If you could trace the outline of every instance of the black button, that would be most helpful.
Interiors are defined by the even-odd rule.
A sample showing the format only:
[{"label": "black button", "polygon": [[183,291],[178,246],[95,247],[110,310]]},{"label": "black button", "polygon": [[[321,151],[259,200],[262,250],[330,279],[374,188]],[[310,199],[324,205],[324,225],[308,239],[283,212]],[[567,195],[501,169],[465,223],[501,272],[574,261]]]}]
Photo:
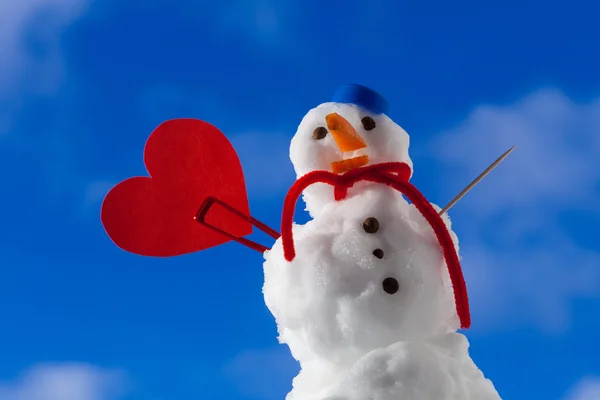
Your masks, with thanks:
[{"label": "black button", "polygon": [[398,292],[399,288],[399,282],[394,278],[388,277],[383,280],[382,285],[384,291],[389,294],[394,294]]},{"label": "black button", "polygon": [[382,249],[376,249],[373,251],[373,255],[379,259],[382,259],[384,257],[384,253]]},{"label": "black button", "polygon": [[363,229],[368,233],[375,233],[379,230],[380,224],[379,226],[379,222],[376,218],[372,217],[368,217],[363,223]]}]

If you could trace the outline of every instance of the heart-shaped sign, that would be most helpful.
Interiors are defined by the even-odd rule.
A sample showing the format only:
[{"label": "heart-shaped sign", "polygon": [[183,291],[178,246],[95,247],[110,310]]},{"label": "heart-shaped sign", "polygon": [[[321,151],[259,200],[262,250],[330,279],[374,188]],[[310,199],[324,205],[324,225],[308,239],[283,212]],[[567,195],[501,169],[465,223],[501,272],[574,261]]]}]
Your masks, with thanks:
[{"label": "heart-shaped sign", "polygon": [[[150,177],[134,177],[117,184],[106,196],[102,205],[101,219],[107,233],[117,246],[125,250],[139,255],[165,257],[187,254],[229,242],[230,238],[198,223],[194,218],[201,204],[210,196],[218,199],[245,214],[249,215],[249,207],[243,173],[239,159],[232,145],[219,129],[203,121],[192,119],[177,119],[164,122],[152,132],[146,144],[144,152],[144,161]],[[241,237],[252,233],[251,223],[222,208],[215,208],[206,216],[210,223],[235,236]]]}]

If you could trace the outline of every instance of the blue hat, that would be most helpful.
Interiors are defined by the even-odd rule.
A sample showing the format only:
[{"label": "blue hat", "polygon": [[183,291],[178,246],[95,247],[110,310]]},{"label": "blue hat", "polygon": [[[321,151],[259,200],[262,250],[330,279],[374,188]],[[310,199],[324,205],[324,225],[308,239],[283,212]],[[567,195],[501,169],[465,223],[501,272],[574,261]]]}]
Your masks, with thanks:
[{"label": "blue hat", "polygon": [[353,84],[340,87],[335,93],[332,100],[333,102],[340,103],[353,104],[362,107],[375,114],[386,114],[388,111],[388,104],[384,97],[375,91],[364,86]]}]

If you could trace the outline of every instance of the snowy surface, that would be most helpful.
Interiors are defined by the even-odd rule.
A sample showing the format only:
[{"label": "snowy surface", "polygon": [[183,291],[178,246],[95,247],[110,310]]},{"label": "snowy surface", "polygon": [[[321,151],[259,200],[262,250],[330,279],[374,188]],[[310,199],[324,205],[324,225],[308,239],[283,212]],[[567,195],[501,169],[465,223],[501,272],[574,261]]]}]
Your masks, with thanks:
[{"label": "snowy surface", "polygon": [[499,398],[491,382],[485,378],[468,355],[468,342],[462,334],[450,333],[427,341],[399,342],[382,349],[375,350],[362,358],[355,363],[346,378],[327,393],[324,397],[318,396],[319,399],[334,400],[394,400],[398,399],[427,400],[494,400]]},{"label": "snowy surface", "polygon": [[[331,163],[340,160],[363,155],[369,155],[370,164],[394,161],[407,163],[412,169],[412,162],[408,154],[409,144],[409,136],[402,128],[385,115],[375,115],[359,107],[353,105],[333,103],[324,103],[309,111],[301,122],[291,142],[290,149],[290,157],[298,177],[315,170],[324,170],[331,171]],[[325,118],[329,113],[337,113],[350,122],[369,147],[345,154],[339,151],[330,134],[322,140],[314,140],[312,136],[314,129],[318,127],[326,127]],[[323,209],[325,205],[333,201],[333,192],[331,187],[322,184],[318,184],[308,188],[304,199],[311,216],[316,217]],[[362,126],[361,119],[366,116],[372,117],[376,124],[375,130],[366,131]]]}]

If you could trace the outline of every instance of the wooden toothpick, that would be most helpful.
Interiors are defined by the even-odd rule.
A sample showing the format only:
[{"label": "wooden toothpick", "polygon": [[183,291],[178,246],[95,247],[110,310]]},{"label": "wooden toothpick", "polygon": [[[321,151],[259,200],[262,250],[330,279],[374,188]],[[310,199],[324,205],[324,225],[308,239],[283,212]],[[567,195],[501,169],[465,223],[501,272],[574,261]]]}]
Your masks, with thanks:
[{"label": "wooden toothpick", "polygon": [[439,212],[440,216],[447,212],[454,205],[465,195],[476,185],[488,174],[495,168],[514,150],[516,146],[513,146],[502,155],[495,161],[461,192],[445,207]]}]

